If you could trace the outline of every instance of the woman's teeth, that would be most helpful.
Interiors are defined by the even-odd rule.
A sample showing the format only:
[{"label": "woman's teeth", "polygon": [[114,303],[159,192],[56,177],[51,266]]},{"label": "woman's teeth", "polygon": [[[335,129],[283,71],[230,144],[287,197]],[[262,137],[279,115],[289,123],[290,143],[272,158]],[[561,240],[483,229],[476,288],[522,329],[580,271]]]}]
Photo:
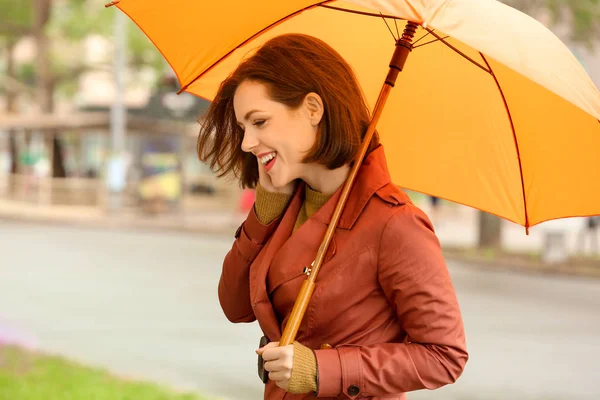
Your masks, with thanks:
[{"label": "woman's teeth", "polygon": [[260,162],[264,165],[266,164],[276,156],[276,153],[272,153],[260,158]]}]

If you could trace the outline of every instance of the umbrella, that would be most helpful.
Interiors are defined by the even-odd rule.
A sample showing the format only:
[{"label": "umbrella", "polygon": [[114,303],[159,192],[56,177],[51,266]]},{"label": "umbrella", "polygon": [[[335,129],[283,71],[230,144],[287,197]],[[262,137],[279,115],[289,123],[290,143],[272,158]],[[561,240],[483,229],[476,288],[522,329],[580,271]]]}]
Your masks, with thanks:
[{"label": "umbrella", "polygon": [[[320,38],[337,50],[352,66],[373,109],[372,122],[365,139],[367,144],[376,125],[388,154],[388,166],[394,182],[404,187],[477,208],[527,227],[552,219],[600,214],[600,94],[578,61],[563,43],[540,23],[520,12],[495,0],[348,0],[344,1],[274,0],[269,1],[221,0],[217,2],[189,0],[116,0],[108,5],[115,5],[130,17],[156,45],[176,73],[182,90],[211,100],[220,84],[248,53],[273,37],[287,33],[303,33]],[[281,343],[291,343],[313,289],[315,279],[358,167],[352,171],[313,267],[293,310]]]}]

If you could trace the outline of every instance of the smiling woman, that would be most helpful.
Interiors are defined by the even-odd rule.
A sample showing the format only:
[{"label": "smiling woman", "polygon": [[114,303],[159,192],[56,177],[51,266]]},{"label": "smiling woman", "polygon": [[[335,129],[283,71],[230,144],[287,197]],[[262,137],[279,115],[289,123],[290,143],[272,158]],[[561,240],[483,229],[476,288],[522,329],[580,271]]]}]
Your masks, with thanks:
[{"label": "smiling woman", "polygon": [[257,187],[255,205],[238,231],[232,248],[225,258],[219,285],[219,301],[227,318],[233,322],[259,322],[264,335],[259,353],[259,373],[266,384],[265,399],[360,398],[405,400],[405,392],[424,388],[433,389],[455,381],[460,376],[467,360],[462,319],[437,238],[427,217],[391,181],[383,148],[375,134],[357,175],[318,276],[317,286],[293,344],[287,345],[281,334],[289,323],[295,300],[311,272],[311,266],[368,127],[370,115],[354,73],[342,57],[324,42],[306,35],[288,34],[270,39],[243,63],[222,83],[207,114],[197,142],[200,158],[222,175],[235,173],[244,187]]},{"label": "smiling woman", "polygon": [[[222,84],[210,107],[199,136],[198,147],[200,158],[222,175],[232,172],[241,178],[241,183],[246,187],[255,187],[259,179],[259,166],[264,165],[266,169],[273,169],[269,179],[275,180],[272,188],[290,192],[289,185],[296,179],[308,179],[310,187],[319,188],[319,179],[328,182],[329,172],[350,164],[358,150],[369,122],[369,112],[354,74],[349,65],[325,43],[304,35],[284,35],[271,40],[245,61]],[[259,164],[257,160],[268,156],[273,158],[270,164]],[[346,174],[338,172],[336,182],[343,183]],[[377,146],[379,140],[377,134],[372,141],[371,151]]]}]

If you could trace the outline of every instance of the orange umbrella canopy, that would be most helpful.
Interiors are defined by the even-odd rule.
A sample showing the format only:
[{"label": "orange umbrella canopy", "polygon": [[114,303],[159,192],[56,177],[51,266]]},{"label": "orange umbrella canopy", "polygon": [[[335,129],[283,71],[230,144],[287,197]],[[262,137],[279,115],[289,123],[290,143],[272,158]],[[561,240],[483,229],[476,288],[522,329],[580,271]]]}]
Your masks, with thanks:
[{"label": "orange umbrella canopy", "polygon": [[378,126],[394,182],[402,187],[430,194],[492,213],[527,227],[552,219],[600,214],[600,93],[577,60],[562,42],[540,23],[520,12],[494,0],[361,0],[339,1],[278,0],[262,1],[232,0],[208,1],[186,0],[121,0],[114,3],[133,20],[157,46],[176,73],[183,90],[211,100],[222,82],[248,54],[272,37],[287,33],[304,33],[320,38],[336,49],[353,67],[370,105],[374,105],[386,75],[397,35],[408,20],[419,24],[414,47],[390,97]]}]

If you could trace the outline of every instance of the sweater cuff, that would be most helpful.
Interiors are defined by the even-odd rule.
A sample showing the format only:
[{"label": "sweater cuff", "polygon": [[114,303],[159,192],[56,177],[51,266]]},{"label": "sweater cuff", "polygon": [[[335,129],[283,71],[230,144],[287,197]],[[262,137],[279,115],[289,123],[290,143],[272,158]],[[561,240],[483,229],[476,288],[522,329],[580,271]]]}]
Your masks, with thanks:
[{"label": "sweater cuff", "polygon": [[244,233],[248,240],[257,244],[263,245],[270,237],[274,232],[278,226],[279,219],[276,219],[271,222],[272,223],[266,224],[261,223],[257,216],[255,211],[251,210],[247,218],[242,225],[240,231],[236,236],[240,236],[240,233]]},{"label": "sweater cuff", "polygon": [[283,213],[293,195],[284,193],[270,192],[265,189],[259,184],[256,190],[256,198],[254,208],[259,221],[263,224],[268,225]]},{"label": "sweater cuff", "polygon": [[315,355],[311,349],[295,341],[293,344],[294,351],[292,372],[287,391],[294,394],[303,394],[317,391],[316,375],[317,367]]},{"label": "sweater cuff", "polygon": [[247,262],[251,262],[262,247],[274,233],[279,224],[279,218],[268,225],[261,224],[252,208],[247,218],[237,230],[235,234],[235,237],[239,252]]},{"label": "sweater cuff", "polygon": [[317,362],[318,380],[317,397],[330,397],[337,398],[342,392],[342,375],[340,358],[336,349],[323,349],[319,350],[315,350],[314,352]]}]

